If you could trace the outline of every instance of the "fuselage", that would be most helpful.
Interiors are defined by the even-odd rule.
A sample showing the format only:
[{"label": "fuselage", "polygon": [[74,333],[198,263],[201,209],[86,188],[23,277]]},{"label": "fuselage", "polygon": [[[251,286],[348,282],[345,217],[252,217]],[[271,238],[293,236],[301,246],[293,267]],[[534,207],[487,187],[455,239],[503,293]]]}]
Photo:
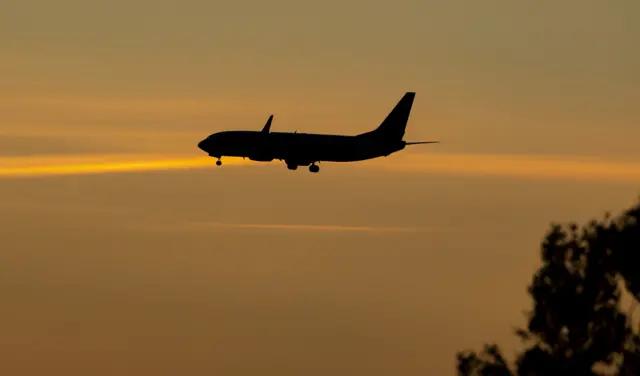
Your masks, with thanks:
[{"label": "fuselage", "polygon": [[213,134],[201,142],[198,146],[212,157],[220,158],[224,156],[248,158],[257,161],[283,160],[288,164],[294,164],[300,166],[306,166],[316,162],[349,162],[360,161],[389,155],[405,148],[405,142],[400,140],[391,141],[372,133],[367,133],[355,136],[275,132],[243,131],[225,131]]}]

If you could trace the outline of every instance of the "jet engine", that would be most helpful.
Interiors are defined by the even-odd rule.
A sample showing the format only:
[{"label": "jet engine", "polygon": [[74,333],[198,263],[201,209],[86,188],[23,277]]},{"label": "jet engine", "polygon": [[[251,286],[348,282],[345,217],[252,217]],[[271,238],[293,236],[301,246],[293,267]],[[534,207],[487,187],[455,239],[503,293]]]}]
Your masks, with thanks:
[{"label": "jet engine", "polygon": [[255,155],[249,156],[249,159],[253,161],[262,162],[270,162],[274,160],[273,156],[269,156],[264,154],[260,155]]}]

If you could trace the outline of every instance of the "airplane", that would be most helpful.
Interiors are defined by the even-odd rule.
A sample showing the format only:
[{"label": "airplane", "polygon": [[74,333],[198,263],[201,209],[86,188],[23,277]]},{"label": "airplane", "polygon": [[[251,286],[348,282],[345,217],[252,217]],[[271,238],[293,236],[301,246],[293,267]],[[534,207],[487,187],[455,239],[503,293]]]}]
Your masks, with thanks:
[{"label": "airplane", "polygon": [[268,162],[275,160],[285,161],[288,170],[295,170],[300,166],[309,166],[309,172],[316,173],[320,171],[319,162],[353,162],[388,156],[411,145],[440,143],[438,141],[430,141],[408,142],[403,140],[404,135],[415,96],[415,92],[406,92],[380,125],[374,130],[353,136],[343,135],[288,132],[270,132],[274,114],[270,115],[266,123],[261,131],[232,130],[212,134],[198,144],[199,148],[210,156],[217,158],[216,165],[221,166],[223,156],[248,158],[253,161]]}]

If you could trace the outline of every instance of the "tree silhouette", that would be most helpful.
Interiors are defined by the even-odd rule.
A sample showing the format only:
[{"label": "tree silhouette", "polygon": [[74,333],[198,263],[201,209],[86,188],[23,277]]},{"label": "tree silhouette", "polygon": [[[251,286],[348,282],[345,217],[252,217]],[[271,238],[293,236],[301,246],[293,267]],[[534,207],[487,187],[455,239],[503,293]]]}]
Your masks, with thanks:
[{"label": "tree silhouette", "polygon": [[553,224],[541,244],[542,265],[534,275],[528,291],[533,301],[533,309],[528,314],[528,325],[526,329],[516,329],[515,334],[525,343],[525,350],[518,355],[514,366],[509,367],[496,344],[486,345],[482,352],[465,352],[458,354],[458,374],[462,376],[541,376],[572,375],[579,376],[611,374],[621,376],[640,375],[640,336],[633,329],[631,319],[620,307],[620,298],[624,288],[636,301],[640,301],[640,202],[613,220],[608,213],[602,220],[594,220],[581,227],[574,223],[563,225]]}]

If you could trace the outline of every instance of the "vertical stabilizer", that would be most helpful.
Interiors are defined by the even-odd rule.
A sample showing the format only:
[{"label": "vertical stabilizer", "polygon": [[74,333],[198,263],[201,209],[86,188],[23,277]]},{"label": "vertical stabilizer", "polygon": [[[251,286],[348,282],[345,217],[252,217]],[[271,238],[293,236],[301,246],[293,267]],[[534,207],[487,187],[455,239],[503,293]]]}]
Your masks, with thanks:
[{"label": "vertical stabilizer", "polygon": [[380,125],[380,126],[369,134],[378,136],[390,141],[401,141],[404,136],[409,117],[416,92],[407,92],[400,100]]}]

